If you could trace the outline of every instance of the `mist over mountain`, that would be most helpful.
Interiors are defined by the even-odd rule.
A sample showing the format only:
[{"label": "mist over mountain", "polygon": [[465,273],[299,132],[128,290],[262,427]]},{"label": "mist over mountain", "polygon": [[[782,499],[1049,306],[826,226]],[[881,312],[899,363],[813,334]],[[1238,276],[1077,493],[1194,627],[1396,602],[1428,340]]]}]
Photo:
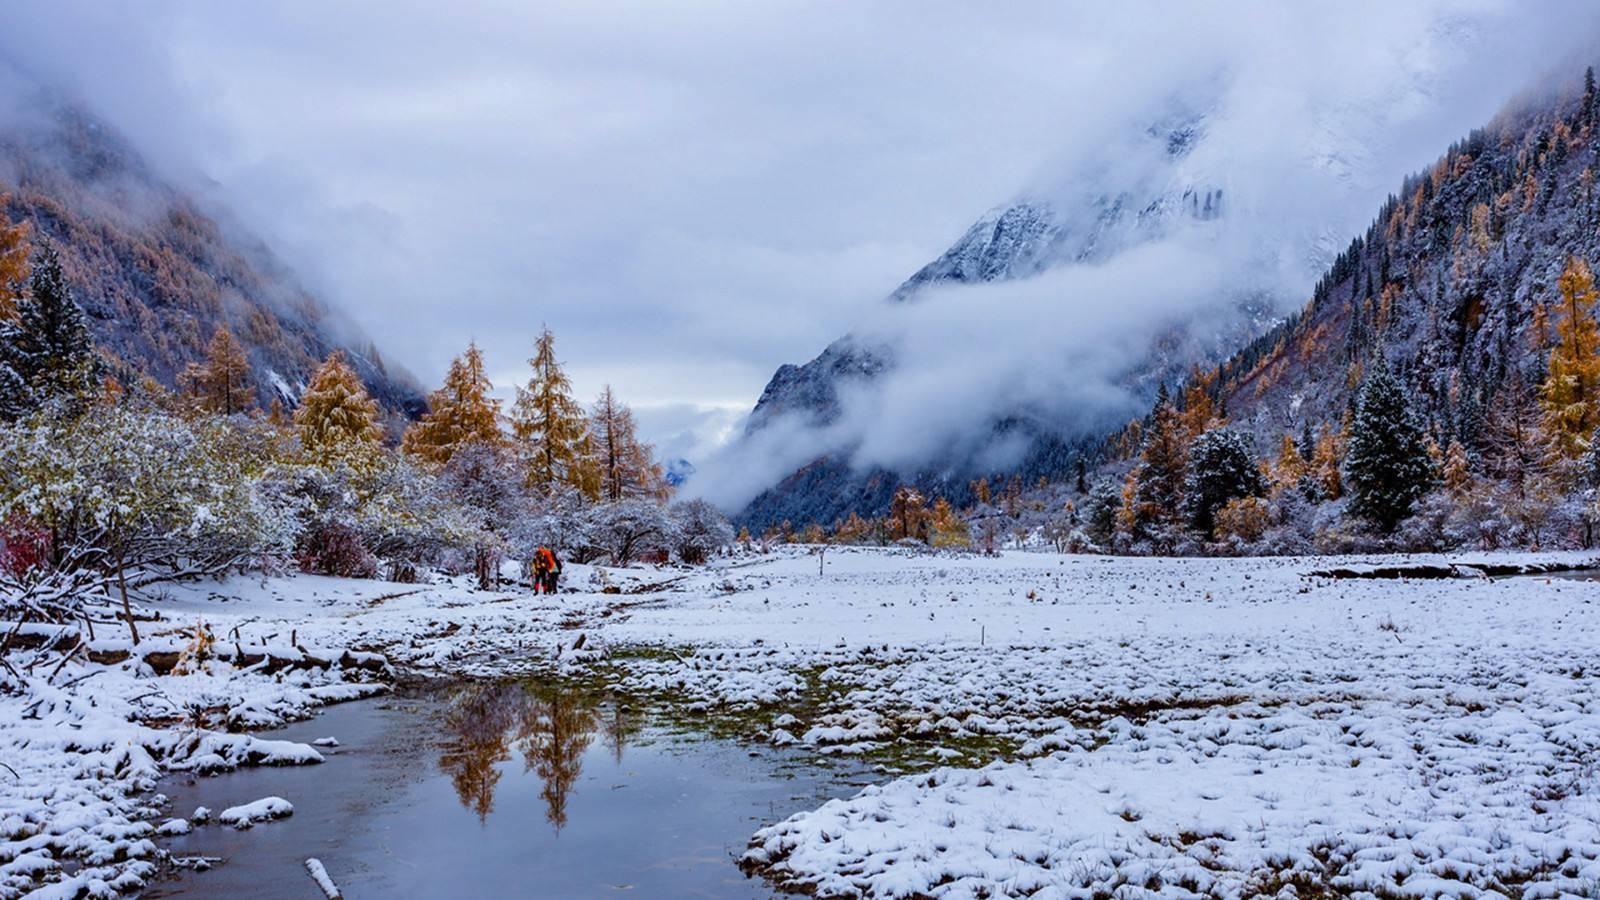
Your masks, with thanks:
[{"label": "mist over mountain", "polygon": [[219,327],[230,328],[247,350],[256,398],[265,407],[275,399],[292,408],[315,366],[333,350],[342,349],[372,394],[392,416],[414,415],[422,409],[422,395],[410,375],[387,360],[357,329],[301,286],[295,275],[256,237],[160,174],[133,145],[107,123],[50,90],[7,71],[0,73],[0,195],[10,196],[2,212],[11,220],[31,223],[34,245],[48,243],[60,253],[63,269],[101,347],[124,367],[123,378],[145,374],[172,388],[187,365],[204,359],[206,345]]},{"label": "mist over mountain", "polygon": [[1600,261],[1600,195],[1593,183],[1600,161],[1600,100],[1573,71],[1561,83],[1520,98],[1494,119],[1450,144],[1433,164],[1405,178],[1320,277],[1308,303],[1220,365],[1209,388],[1233,429],[1250,434],[1263,452],[1271,452],[1283,435],[1339,433],[1365,371],[1381,358],[1406,387],[1412,407],[1440,449],[1457,442],[1475,461],[1494,456],[1495,418],[1517,408],[1533,410],[1562,315],[1558,281],[1571,260]]},{"label": "mist over mountain", "polygon": [[[1221,361],[1304,302],[1318,278],[1397,182],[1494,110],[1516,89],[1542,77],[1541,64],[1513,55],[1529,35],[1496,30],[1469,12],[1442,8],[1408,17],[1382,38],[1341,31],[1293,62],[1281,47],[1234,46],[1192,58],[1186,76],[1135,97],[1080,136],[1017,198],[985,213],[943,253],[917,271],[812,362],[778,368],[737,438],[686,486],[761,526],[782,521],[832,521],[848,512],[882,513],[897,482],[914,480],[927,491],[964,500],[968,479],[983,474],[1061,477],[1109,430],[1147,410],[1157,386]],[[1335,61],[1360,59],[1359,72]]]}]

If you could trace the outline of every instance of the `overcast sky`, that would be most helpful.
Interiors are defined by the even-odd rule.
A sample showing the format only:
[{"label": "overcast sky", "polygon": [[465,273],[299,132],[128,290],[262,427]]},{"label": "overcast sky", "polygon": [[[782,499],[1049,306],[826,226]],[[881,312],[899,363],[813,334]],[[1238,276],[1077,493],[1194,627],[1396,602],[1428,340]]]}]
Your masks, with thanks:
[{"label": "overcast sky", "polygon": [[[332,3],[96,2],[11,3],[0,15],[0,49],[81,96],[175,174],[208,180],[212,196],[270,242],[329,303],[341,309],[430,387],[470,339],[480,342],[501,388],[520,378],[540,323],[548,323],[584,397],[611,381],[657,438],[676,452],[680,429],[712,437],[750,407],[777,364],[808,360],[987,209],[1040,182],[1122,108],[1235,51],[1293,66],[1298,46],[1332,39],[1357,47],[1426,22],[1463,22],[1462,57],[1541,46],[1567,54],[1595,16],[1543,4],[1525,13],[1493,0],[1439,0],[1402,4],[1135,4],[872,2],[511,3]],[[1519,86],[1496,82],[1428,120],[1420,166]],[[1367,78],[1361,56],[1340,50],[1327,82]],[[1545,60],[1482,61],[1523,78]],[[1522,43],[1471,38],[1500,30],[1519,32]]]}]

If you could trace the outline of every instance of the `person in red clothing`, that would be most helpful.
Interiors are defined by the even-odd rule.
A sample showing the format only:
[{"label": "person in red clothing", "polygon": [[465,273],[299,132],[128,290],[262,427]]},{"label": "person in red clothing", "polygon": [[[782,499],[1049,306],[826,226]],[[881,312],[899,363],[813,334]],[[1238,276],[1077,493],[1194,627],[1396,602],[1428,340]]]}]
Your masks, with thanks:
[{"label": "person in red clothing", "polygon": [[549,594],[553,594],[557,592],[561,566],[560,562],[552,550],[546,547],[540,547],[536,555],[536,571],[541,572],[543,592]]},{"label": "person in red clothing", "polygon": [[531,578],[533,589],[536,595],[545,592],[548,582],[547,556],[549,552],[546,548],[540,547],[534,553],[531,560]]}]

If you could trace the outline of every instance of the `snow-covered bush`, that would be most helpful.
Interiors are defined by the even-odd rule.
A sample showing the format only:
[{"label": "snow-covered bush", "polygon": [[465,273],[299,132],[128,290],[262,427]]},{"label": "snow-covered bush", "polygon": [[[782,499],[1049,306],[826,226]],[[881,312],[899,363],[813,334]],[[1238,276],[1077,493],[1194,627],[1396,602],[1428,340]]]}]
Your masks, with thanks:
[{"label": "snow-covered bush", "polygon": [[170,414],[110,407],[68,421],[35,417],[0,428],[0,457],[12,463],[0,471],[0,516],[22,515],[53,532],[64,545],[85,544],[103,549],[106,565],[140,583],[188,574],[217,572],[267,556],[288,556],[299,525],[286,498],[269,486],[266,477],[273,463],[260,436],[222,419],[187,420]]},{"label": "snow-covered bush", "polygon": [[296,562],[301,570],[310,573],[345,577],[368,578],[375,577],[378,572],[378,560],[366,547],[358,530],[346,521],[332,520],[302,534],[301,542],[296,552]]},{"label": "snow-covered bush", "polygon": [[669,511],[677,529],[676,553],[682,562],[693,565],[703,564],[712,556],[722,551],[735,541],[735,532],[727,517],[705,500],[695,499],[674,504]]},{"label": "snow-covered bush", "polygon": [[596,506],[590,510],[586,531],[592,545],[584,552],[585,562],[604,554],[615,565],[624,565],[644,554],[669,554],[679,541],[679,526],[665,508],[650,500],[632,499]]},{"label": "snow-covered bush", "polygon": [[531,511],[521,516],[511,529],[510,540],[512,551],[520,560],[529,560],[539,547],[548,547],[561,559],[582,557],[586,549],[594,546],[588,532],[592,524],[584,497],[573,487],[562,484],[554,487],[548,497],[533,500]]}]

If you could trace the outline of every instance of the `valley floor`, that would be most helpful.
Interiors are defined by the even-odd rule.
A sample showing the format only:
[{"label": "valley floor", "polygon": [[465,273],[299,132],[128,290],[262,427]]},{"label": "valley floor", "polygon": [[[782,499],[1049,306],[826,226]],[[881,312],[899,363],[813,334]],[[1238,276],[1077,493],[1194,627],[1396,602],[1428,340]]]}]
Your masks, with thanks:
[{"label": "valley floor", "polygon": [[[247,732],[309,714],[317,705],[384,690],[377,653],[395,670],[486,677],[552,668],[635,695],[667,700],[702,723],[752,740],[862,756],[880,766],[884,783],[757,830],[742,864],[781,886],[825,896],[1089,896],[1121,893],[1226,897],[1326,891],[1384,896],[1599,894],[1600,877],[1600,583],[1543,576],[1335,580],[1313,571],[1397,563],[1395,559],[1173,560],[1008,553],[996,558],[915,556],[894,550],[785,550],[696,571],[569,568],[570,593],[555,597],[297,576],[181,586],[146,604],[165,618],[136,652],[182,652],[201,619],[220,637],[209,659],[156,678],[136,661],[114,662],[126,635],[100,635],[86,660],[41,650],[25,691],[0,695],[0,805],[0,895],[98,893],[139,886],[157,867],[156,832],[197,826],[147,793],[162,769],[216,770],[242,764],[316,762],[315,747],[254,739]],[[1457,561],[1583,564],[1585,555],[1463,555]]]}]

